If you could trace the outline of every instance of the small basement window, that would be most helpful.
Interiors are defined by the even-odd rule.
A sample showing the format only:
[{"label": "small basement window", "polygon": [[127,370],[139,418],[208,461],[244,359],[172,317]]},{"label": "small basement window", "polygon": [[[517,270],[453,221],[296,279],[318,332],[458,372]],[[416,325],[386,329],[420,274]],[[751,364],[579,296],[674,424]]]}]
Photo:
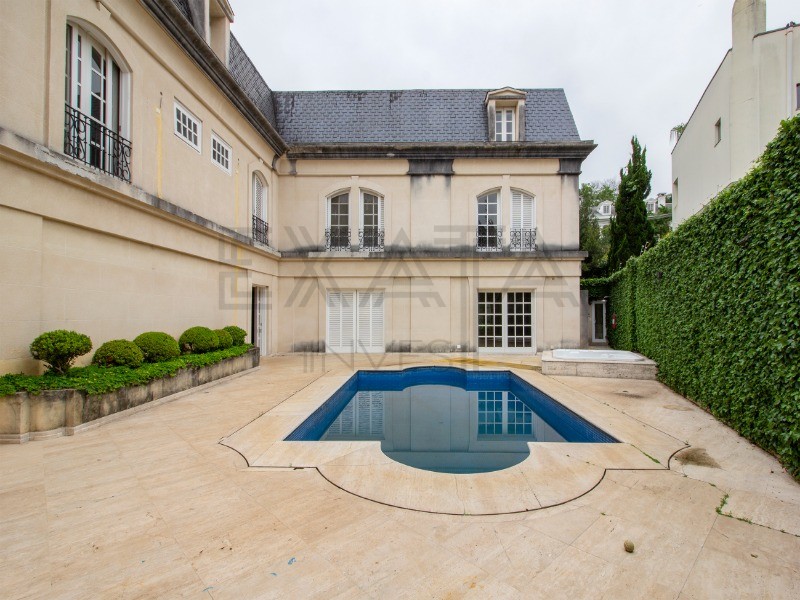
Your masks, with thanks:
[{"label": "small basement window", "polygon": [[184,107],[176,101],[175,104],[175,134],[200,153],[201,151],[201,122],[190,112]]},{"label": "small basement window", "polygon": [[213,133],[211,134],[211,154],[212,162],[224,171],[229,174],[231,173],[231,149],[229,145],[223,141],[220,137]]}]

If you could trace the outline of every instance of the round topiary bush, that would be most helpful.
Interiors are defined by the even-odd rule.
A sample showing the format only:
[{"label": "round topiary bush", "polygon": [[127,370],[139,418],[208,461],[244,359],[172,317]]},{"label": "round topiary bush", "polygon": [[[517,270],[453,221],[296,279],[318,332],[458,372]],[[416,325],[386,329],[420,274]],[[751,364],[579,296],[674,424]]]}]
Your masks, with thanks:
[{"label": "round topiary bush", "polygon": [[93,357],[92,363],[96,365],[105,367],[116,366],[125,366],[131,368],[137,368],[141,366],[144,360],[143,353],[135,343],[127,340],[112,340],[103,344],[98,348]]},{"label": "round topiary bush", "polygon": [[231,325],[223,328],[231,336],[232,340],[232,346],[238,346],[243,345],[247,334],[245,330],[237,326]]},{"label": "round topiary bush", "polygon": [[219,329],[213,331],[218,335],[219,344],[218,349],[225,349],[230,348],[233,344],[232,336],[224,329]]},{"label": "round topiary bush", "polygon": [[30,344],[30,351],[33,358],[43,361],[51,373],[64,374],[68,371],[72,363],[77,357],[87,353],[92,349],[92,342],[88,336],[70,330],[54,330],[40,335]]},{"label": "round topiary bush", "polygon": [[162,332],[146,332],[136,337],[133,342],[138,346],[144,357],[144,362],[153,363],[167,361],[179,356],[181,352],[178,343],[173,337],[166,333]]},{"label": "round topiary bush", "polygon": [[219,340],[217,334],[209,328],[200,326],[196,326],[188,329],[179,337],[179,346],[182,352],[199,354],[212,351],[218,348],[219,344]]}]

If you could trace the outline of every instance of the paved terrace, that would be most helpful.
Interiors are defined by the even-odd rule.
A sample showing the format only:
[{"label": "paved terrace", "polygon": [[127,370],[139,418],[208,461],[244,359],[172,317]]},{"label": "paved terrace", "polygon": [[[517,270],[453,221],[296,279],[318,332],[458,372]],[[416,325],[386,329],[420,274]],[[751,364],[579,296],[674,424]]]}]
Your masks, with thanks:
[{"label": "paved terrace", "polygon": [[[460,500],[454,511],[436,479],[419,480],[362,446],[330,453],[288,451],[280,440],[283,431],[325,399],[320,393],[357,367],[376,368],[364,355],[348,365],[330,355],[270,357],[258,370],[76,435],[0,448],[0,595],[4,598],[289,598],[462,598],[795,598],[800,582],[800,486],[782,471],[778,462],[658,382],[570,377],[545,377],[530,368],[535,360],[493,356],[489,368],[510,368],[626,442],[613,452],[556,457],[568,468],[537,480],[535,465],[525,494],[504,494],[506,472],[476,476],[467,487],[454,475]],[[385,355],[379,367],[462,363],[424,355]],[[445,512],[485,512],[482,516],[435,514],[391,506],[425,507],[425,496]],[[394,480],[395,486],[363,486],[382,477]],[[623,541],[635,542],[635,553],[625,553]],[[415,492],[402,494],[404,485],[417,486]],[[524,512],[499,514],[513,507]]]}]

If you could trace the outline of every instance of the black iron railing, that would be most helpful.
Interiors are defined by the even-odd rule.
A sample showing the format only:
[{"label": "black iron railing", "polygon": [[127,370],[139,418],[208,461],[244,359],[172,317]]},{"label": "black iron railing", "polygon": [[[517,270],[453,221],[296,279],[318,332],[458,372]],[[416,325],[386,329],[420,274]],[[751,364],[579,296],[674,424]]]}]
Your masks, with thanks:
[{"label": "black iron railing", "polygon": [[86,164],[99,169],[104,172],[128,182],[131,180],[130,162],[131,158],[131,142],[89,116],[66,104],[65,111],[64,134],[64,153]]},{"label": "black iron railing", "polygon": [[257,216],[253,214],[252,221],[252,236],[253,240],[268,247],[269,243],[268,237],[269,227],[267,223]]},{"label": "black iron railing", "polygon": [[477,227],[476,244],[476,251],[502,251],[502,226],[494,225],[481,225]]},{"label": "black iron railing", "polygon": [[351,251],[350,233],[350,228],[345,226],[333,226],[325,230],[325,247],[327,251]]},{"label": "black iron railing", "polygon": [[384,251],[384,229],[373,226],[359,229],[359,246],[362,251]]},{"label": "black iron railing", "polygon": [[509,233],[510,235],[510,249],[513,251],[536,251],[536,229],[522,229],[512,228]]}]

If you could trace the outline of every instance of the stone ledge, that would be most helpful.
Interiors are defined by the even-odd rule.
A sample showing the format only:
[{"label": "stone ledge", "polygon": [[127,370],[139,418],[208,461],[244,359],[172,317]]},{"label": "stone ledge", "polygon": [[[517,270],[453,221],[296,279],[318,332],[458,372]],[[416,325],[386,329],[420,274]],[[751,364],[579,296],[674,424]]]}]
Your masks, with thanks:
[{"label": "stone ledge", "polygon": [[553,357],[552,351],[545,351],[542,355],[542,374],[549,376],[578,376],[602,378],[634,379],[645,380],[657,380],[658,367],[655,362],[645,357],[643,361],[637,362],[625,362],[609,360],[581,360],[557,359]]},{"label": "stone ledge", "polygon": [[205,367],[180,369],[174,376],[154,380],[145,385],[128,387],[104,394],[90,394],[72,389],[58,390],[45,390],[37,395],[21,392],[8,396],[0,397],[0,444],[15,444],[73,434],[97,427],[107,422],[177,399],[182,396],[252,370],[258,367],[260,356],[257,348],[252,348],[246,353]]}]

